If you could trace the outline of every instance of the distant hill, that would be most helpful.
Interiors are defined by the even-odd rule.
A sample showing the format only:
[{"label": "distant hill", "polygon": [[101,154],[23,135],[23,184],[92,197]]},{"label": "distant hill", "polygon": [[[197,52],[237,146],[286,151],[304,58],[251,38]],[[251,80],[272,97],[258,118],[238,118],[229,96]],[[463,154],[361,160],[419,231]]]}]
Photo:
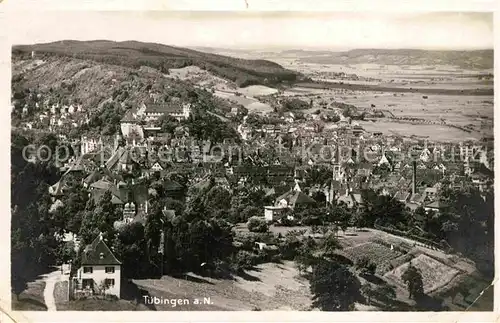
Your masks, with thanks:
[{"label": "distant hill", "polygon": [[43,44],[13,46],[12,50],[13,60],[31,55],[32,51],[36,52],[37,59],[52,56],[69,57],[122,66],[136,68],[143,66],[149,66],[165,73],[171,68],[180,68],[193,65],[209,71],[219,76],[235,82],[241,87],[257,84],[268,85],[274,85],[284,82],[292,82],[300,78],[300,74],[284,68],[276,63],[264,60],[250,60],[235,58],[183,48],[176,47],[153,43],[145,43],[134,41],[117,42],[104,40],[84,41],[65,40],[56,42]]},{"label": "distant hill", "polygon": [[[309,52],[303,52],[299,59],[303,62],[307,63],[328,64],[361,64],[370,63],[386,65],[450,65],[465,69],[489,69],[493,68],[494,54],[493,50],[452,51],[407,49],[355,49],[343,52],[331,52],[327,54],[323,51],[318,54],[309,54]],[[295,51],[296,55],[302,51]]]}]

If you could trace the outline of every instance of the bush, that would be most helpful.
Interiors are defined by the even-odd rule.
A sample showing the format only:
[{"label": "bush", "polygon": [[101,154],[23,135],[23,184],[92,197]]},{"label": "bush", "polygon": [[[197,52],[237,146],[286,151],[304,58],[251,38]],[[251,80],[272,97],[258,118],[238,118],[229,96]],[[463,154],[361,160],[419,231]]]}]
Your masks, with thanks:
[{"label": "bush", "polygon": [[251,217],[249,220],[247,225],[250,232],[267,232],[269,228],[267,223],[266,223],[265,219],[257,217]]},{"label": "bush", "polygon": [[314,215],[310,215],[312,216],[307,216],[305,217],[300,221],[302,225],[311,226],[319,226],[323,224],[323,221],[318,217]]},{"label": "bush", "polygon": [[261,212],[262,211],[258,208],[253,206],[247,206],[241,213],[241,220],[246,221],[253,217],[257,217]]},{"label": "bush", "polygon": [[369,260],[367,257],[363,257],[356,263],[356,267],[360,272],[363,275],[374,275],[376,271],[377,265]]},{"label": "bush", "polygon": [[256,262],[256,256],[251,252],[244,250],[239,250],[236,254],[234,258],[234,266],[235,264],[237,270],[241,270],[250,269],[253,267]]}]

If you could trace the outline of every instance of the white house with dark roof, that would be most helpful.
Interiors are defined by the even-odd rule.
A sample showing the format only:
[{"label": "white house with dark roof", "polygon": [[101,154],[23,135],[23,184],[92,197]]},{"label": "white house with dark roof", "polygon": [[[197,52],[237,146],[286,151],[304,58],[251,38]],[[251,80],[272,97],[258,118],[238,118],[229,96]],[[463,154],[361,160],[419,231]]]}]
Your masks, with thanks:
[{"label": "white house with dark roof", "polygon": [[96,294],[101,294],[114,295],[120,298],[121,262],[117,259],[104,241],[101,233],[92,243],[86,246],[83,252],[81,262],[81,266],[78,270],[76,276],[73,281],[75,293]]}]

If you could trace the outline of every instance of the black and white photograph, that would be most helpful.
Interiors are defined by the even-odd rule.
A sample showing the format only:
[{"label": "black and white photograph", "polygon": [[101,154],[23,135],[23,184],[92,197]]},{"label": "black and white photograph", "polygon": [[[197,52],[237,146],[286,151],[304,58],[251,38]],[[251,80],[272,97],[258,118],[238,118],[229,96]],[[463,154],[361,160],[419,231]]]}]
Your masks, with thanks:
[{"label": "black and white photograph", "polygon": [[17,31],[10,33],[10,224],[10,302],[12,311],[164,311],[493,312],[494,308],[494,43],[493,12],[314,12],[256,11],[241,11],[32,11],[15,17]]}]

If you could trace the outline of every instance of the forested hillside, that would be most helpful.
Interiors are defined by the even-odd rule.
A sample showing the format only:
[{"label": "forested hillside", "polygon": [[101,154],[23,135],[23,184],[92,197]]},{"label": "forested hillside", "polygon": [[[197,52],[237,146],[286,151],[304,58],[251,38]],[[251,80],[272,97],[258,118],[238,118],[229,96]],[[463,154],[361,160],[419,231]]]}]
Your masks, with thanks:
[{"label": "forested hillside", "polygon": [[147,66],[157,69],[166,74],[170,68],[181,68],[187,66],[194,65],[207,70],[217,75],[235,82],[241,87],[256,84],[272,85],[284,82],[294,81],[299,77],[298,73],[285,69],[278,64],[264,60],[247,60],[200,52],[193,50],[152,43],[143,43],[134,41],[118,42],[101,40],[93,41],[75,41],[67,40],[47,44],[21,45],[13,47],[13,58],[29,57],[34,50],[39,58],[55,57],[69,57],[122,66],[136,68]]}]

